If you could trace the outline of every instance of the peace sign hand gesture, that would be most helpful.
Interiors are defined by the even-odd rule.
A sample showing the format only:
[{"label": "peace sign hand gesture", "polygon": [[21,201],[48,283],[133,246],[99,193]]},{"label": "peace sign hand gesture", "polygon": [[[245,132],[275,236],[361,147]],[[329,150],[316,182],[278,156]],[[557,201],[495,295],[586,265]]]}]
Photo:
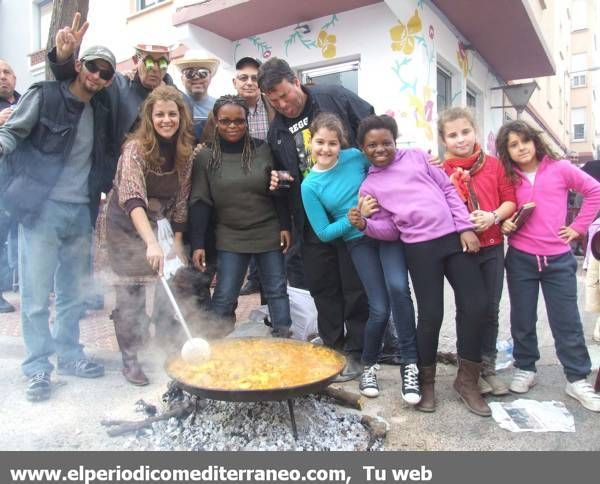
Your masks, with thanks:
[{"label": "peace sign hand gesture", "polygon": [[71,27],[65,27],[59,30],[55,39],[57,54],[57,61],[60,63],[64,62],[72,56],[77,48],[81,45],[84,36],[89,26],[89,22],[85,21],[80,29],[81,15],[78,11],[77,13],[75,13]]}]

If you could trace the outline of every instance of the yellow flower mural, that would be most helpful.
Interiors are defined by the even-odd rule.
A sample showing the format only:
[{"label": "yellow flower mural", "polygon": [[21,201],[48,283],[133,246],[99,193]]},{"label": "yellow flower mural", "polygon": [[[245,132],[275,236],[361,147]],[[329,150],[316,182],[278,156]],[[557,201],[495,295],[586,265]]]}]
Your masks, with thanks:
[{"label": "yellow flower mural", "polygon": [[426,139],[430,141],[433,140],[433,131],[431,126],[433,105],[432,96],[432,89],[428,86],[423,87],[423,99],[411,94],[409,97],[409,103],[415,109],[414,113],[415,117],[416,126],[424,131]]},{"label": "yellow flower mural", "polygon": [[415,35],[422,30],[422,23],[417,10],[416,9],[414,14],[408,21],[406,25],[399,21],[398,25],[395,26],[390,29],[390,36],[392,41],[391,46],[392,50],[396,52],[402,52],[406,55],[410,55],[413,53],[415,46]]},{"label": "yellow flower mural", "polygon": [[316,41],[317,47],[321,48],[323,57],[329,59],[335,57],[336,53],[336,35],[332,34],[328,34],[326,30],[321,30],[318,35]]},{"label": "yellow flower mural", "polygon": [[284,48],[285,56],[288,56],[288,49],[297,41],[307,49],[319,48],[324,58],[329,59],[334,58],[337,52],[336,43],[337,39],[336,35],[328,33],[328,30],[334,27],[339,20],[335,14],[322,26],[314,40],[305,36],[305,34],[296,28],[284,42]]},{"label": "yellow flower mural", "polygon": [[457,54],[457,61],[462,72],[465,77],[467,77],[471,70],[469,59],[467,52],[463,43],[459,41],[458,45]]}]

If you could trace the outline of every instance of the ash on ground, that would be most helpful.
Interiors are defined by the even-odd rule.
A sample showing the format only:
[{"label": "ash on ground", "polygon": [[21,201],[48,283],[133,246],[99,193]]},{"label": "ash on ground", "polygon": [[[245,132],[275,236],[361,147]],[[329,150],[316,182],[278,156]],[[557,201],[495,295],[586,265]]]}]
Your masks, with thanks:
[{"label": "ash on ground", "polygon": [[322,397],[308,396],[293,400],[298,433],[298,441],[293,436],[287,402],[224,402],[212,400],[203,400],[199,411],[183,420],[172,418],[167,421],[160,421],[153,424],[152,428],[141,432],[134,441],[130,441],[129,446],[139,449],[154,450],[231,451],[285,451],[289,450],[306,451],[325,451],[329,450],[350,451],[383,450],[383,442],[379,440],[369,447],[370,435],[368,431],[361,423],[361,414],[348,411],[342,411]]}]

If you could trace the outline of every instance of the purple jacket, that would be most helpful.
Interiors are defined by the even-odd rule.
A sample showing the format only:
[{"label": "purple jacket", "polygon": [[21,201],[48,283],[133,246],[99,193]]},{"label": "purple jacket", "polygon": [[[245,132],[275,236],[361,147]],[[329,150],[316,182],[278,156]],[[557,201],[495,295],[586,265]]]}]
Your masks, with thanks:
[{"label": "purple jacket", "polygon": [[400,231],[400,239],[406,243],[414,243],[432,240],[454,232],[463,232],[474,228],[469,219],[469,214],[465,204],[460,198],[445,172],[439,168],[430,164],[426,153],[417,149],[399,149],[391,164],[383,168],[371,166],[367,177],[360,188],[360,195],[370,195],[376,198],[381,210],[368,221],[364,233],[373,238],[383,240],[397,240]]}]

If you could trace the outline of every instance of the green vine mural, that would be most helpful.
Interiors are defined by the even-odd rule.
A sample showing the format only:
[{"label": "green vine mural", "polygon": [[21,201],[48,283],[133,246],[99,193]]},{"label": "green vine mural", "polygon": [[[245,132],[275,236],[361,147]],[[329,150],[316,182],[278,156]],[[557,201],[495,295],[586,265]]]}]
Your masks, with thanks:
[{"label": "green vine mural", "polygon": [[285,56],[288,56],[288,49],[297,42],[298,42],[306,48],[309,49],[317,48],[321,49],[322,54],[324,58],[332,58],[336,56],[336,43],[337,39],[335,35],[329,33],[328,30],[335,26],[335,25],[339,20],[335,13],[321,28],[315,39],[312,39],[295,29],[284,42],[284,48]]}]

